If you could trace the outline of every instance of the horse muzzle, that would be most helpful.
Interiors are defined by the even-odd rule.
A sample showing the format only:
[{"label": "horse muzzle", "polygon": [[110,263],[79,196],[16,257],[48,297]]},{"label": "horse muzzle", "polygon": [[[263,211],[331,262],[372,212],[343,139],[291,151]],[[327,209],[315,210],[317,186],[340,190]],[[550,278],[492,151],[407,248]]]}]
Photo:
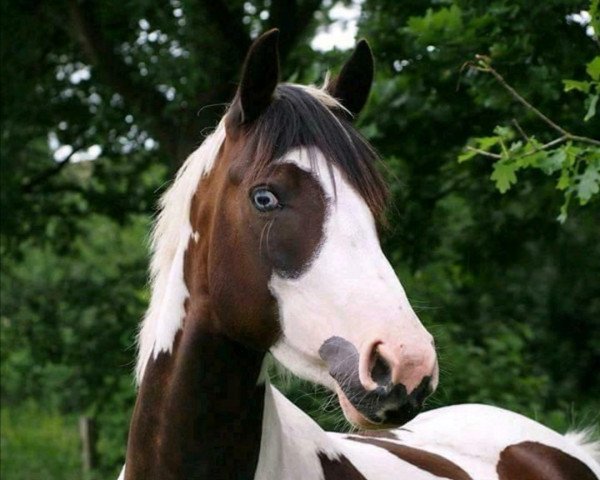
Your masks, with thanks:
[{"label": "horse muzzle", "polygon": [[[368,429],[387,428],[404,424],[414,418],[422,409],[425,399],[434,391],[437,381],[437,362],[433,345],[427,355],[413,355],[408,347],[395,349],[376,341],[371,343],[359,353],[358,349],[350,342],[340,337],[331,337],[323,343],[319,350],[320,357],[327,363],[330,375],[335,379],[338,397],[346,418],[352,423],[362,428]],[[399,353],[393,355],[394,350]]]}]

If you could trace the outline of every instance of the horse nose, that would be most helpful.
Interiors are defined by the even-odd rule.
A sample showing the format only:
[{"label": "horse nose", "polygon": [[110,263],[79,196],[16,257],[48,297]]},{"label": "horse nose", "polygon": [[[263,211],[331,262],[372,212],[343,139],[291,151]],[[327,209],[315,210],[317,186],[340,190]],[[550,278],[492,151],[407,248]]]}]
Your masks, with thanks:
[{"label": "horse nose", "polygon": [[361,353],[359,361],[360,379],[366,389],[371,390],[382,387],[387,390],[391,390],[395,385],[403,385],[409,397],[414,391],[415,396],[423,397],[430,393],[433,388],[431,379],[435,377],[437,361],[434,345],[430,339],[416,339],[412,342],[376,339],[368,344]]},{"label": "horse nose", "polygon": [[319,350],[320,357],[327,363],[330,375],[335,379],[342,394],[342,398],[366,419],[376,424],[402,425],[416,416],[422,408],[425,398],[434,391],[437,384],[437,361],[431,335],[409,336],[404,335],[404,342],[385,341],[377,339],[363,343],[360,349],[350,342],[340,337],[331,337],[322,344]]}]

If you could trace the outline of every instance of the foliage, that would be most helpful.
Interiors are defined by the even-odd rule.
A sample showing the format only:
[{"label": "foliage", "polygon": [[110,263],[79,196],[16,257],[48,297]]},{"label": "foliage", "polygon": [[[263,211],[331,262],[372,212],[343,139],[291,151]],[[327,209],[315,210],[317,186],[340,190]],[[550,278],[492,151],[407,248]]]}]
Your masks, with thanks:
[{"label": "foliage", "polygon": [[1,355],[2,404],[19,405],[24,397],[42,399],[44,406],[54,412],[79,412],[98,417],[100,440],[99,449],[101,465],[114,468],[122,459],[122,447],[126,441],[125,429],[135,398],[131,373],[135,354],[133,339],[147,300],[145,281],[146,256],[143,247],[150,220],[145,217],[134,218],[126,229],[105,217],[96,216],[83,220],[79,227],[82,233],[71,240],[71,256],[59,255],[48,247],[28,246],[27,255],[20,261],[4,261],[1,282],[2,324]]},{"label": "foliage", "polygon": [[[549,176],[559,172],[556,188],[564,192],[565,198],[558,218],[562,223],[566,220],[568,207],[572,197],[576,196],[581,206],[587,204],[600,190],[600,140],[574,135],[555,123],[530,104],[507,84],[499,73],[493,69],[488,58],[479,55],[474,68],[491,73],[512,95],[526,107],[531,110],[561,136],[543,144],[533,136],[528,136],[522,129],[517,121],[512,121],[518,131],[519,137],[513,128],[506,126],[497,126],[494,130],[495,135],[471,139],[472,145],[457,158],[460,163],[479,155],[496,159],[491,177],[500,193],[506,193],[517,180],[516,172],[527,169],[537,169]],[[586,122],[594,117],[600,92],[600,56],[596,56],[585,68],[592,80],[586,81],[564,80],[565,91],[578,90],[586,94],[587,112],[584,118]]]},{"label": "foliage", "polygon": [[[518,118],[520,128],[542,144],[550,142],[556,132],[520,103],[488,72],[463,66],[477,55],[484,53],[496,70],[505,73],[505,82],[549,118],[587,138],[598,137],[594,119],[584,122],[580,97],[563,91],[563,79],[584,77],[586,65],[596,53],[596,40],[569,16],[586,8],[586,3],[558,1],[540,3],[495,1],[489,2],[366,2],[360,31],[371,40],[378,59],[378,81],[367,113],[360,119],[364,130],[385,158],[395,200],[390,214],[392,227],[384,236],[385,246],[412,300],[438,341],[443,372],[438,400],[443,404],[479,400],[502,405],[546,421],[558,428],[598,410],[598,383],[590,372],[600,357],[597,333],[600,261],[597,239],[598,197],[592,197],[583,208],[572,210],[562,226],[553,219],[562,202],[553,182],[539,169],[530,168],[519,171],[519,187],[500,195],[487,180],[491,175],[504,187],[512,174],[487,162],[456,163],[456,159],[470,139],[492,137],[520,136],[515,124],[497,126],[500,120]],[[492,357],[493,339],[500,339],[515,367],[507,368],[504,358]],[[595,162],[592,150],[573,141],[562,146]],[[586,199],[586,185],[579,186],[584,171],[573,172],[576,191]],[[484,141],[500,145],[496,138]]]},{"label": "foliage", "polygon": [[[441,385],[430,406],[472,401],[497,404],[529,415],[557,428],[598,421],[600,381],[595,368],[600,360],[600,268],[598,170],[598,147],[580,138],[598,139],[593,103],[597,90],[597,42],[571,16],[590,6],[575,0],[537,2],[498,0],[364,0],[358,34],[369,39],[377,58],[377,77],[369,104],[357,124],[382,155],[393,198],[389,213],[390,227],[382,232],[383,246],[420,317],[436,337],[442,370]],[[23,399],[31,399],[67,417],[81,412],[98,417],[101,476],[115,475],[123,459],[128,421],[135,394],[131,375],[136,327],[149,298],[146,286],[146,238],[155,202],[183,156],[201,141],[204,129],[212,127],[231,95],[240,62],[253,35],[273,25],[282,25],[284,78],[304,83],[319,81],[331,65],[341,65],[342,52],[315,53],[308,44],[317,26],[329,24],[327,2],[233,1],[223,11],[212,7],[226,3],[174,0],[157,4],[132,0],[126,3],[62,1],[2,3],[2,48],[1,252],[1,313],[2,436],[21,432],[5,417],[16,418]],[[328,428],[343,429],[338,410],[327,393],[303,382],[276,378],[287,394]],[[549,146],[561,134],[515,98],[488,69],[493,68],[522,98],[574,137]],[[42,423],[46,410],[23,409],[23,436],[29,420]],[[554,219],[564,201],[556,183],[573,202],[562,224]],[[501,157],[474,161],[475,152],[464,145]],[[463,67],[478,54],[485,64]],[[281,7],[292,4],[295,16]]]},{"label": "foliage", "polygon": [[0,469],[2,478],[13,480],[28,480],[35,479],[58,480],[74,480],[80,478],[79,453],[76,419],[70,416],[66,417],[56,413],[45,412],[33,403],[27,403],[18,408],[3,409],[1,415],[1,432],[0,436],[1,450]]}]

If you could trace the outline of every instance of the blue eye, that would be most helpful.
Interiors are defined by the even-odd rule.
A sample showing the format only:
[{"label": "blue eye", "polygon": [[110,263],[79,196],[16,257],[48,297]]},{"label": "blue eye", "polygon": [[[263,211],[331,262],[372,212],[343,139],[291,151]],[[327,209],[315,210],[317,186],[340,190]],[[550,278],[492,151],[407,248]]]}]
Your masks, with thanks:
[{"label": "blue eye", "polygon": [[252,192],[251,196],[253,204],[256,209],[261,212],[266,212],[274,210],[281,207],[278,199],[274,193],[264,187],[259,187]]}]

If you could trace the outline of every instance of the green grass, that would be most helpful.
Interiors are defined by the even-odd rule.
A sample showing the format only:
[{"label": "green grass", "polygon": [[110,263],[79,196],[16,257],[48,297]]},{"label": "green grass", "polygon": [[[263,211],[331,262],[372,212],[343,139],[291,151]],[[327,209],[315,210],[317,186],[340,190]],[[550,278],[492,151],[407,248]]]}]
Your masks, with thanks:
[{"label": "green grass", "polygon": [[33,403],[29,403],[17,408],[13,407],[2,408],[0,431],[0,475],[3,480],[62,480],[81,479],[81,474],[77,422],[75,417],[66,417],[58,414],[45,411]]}]

